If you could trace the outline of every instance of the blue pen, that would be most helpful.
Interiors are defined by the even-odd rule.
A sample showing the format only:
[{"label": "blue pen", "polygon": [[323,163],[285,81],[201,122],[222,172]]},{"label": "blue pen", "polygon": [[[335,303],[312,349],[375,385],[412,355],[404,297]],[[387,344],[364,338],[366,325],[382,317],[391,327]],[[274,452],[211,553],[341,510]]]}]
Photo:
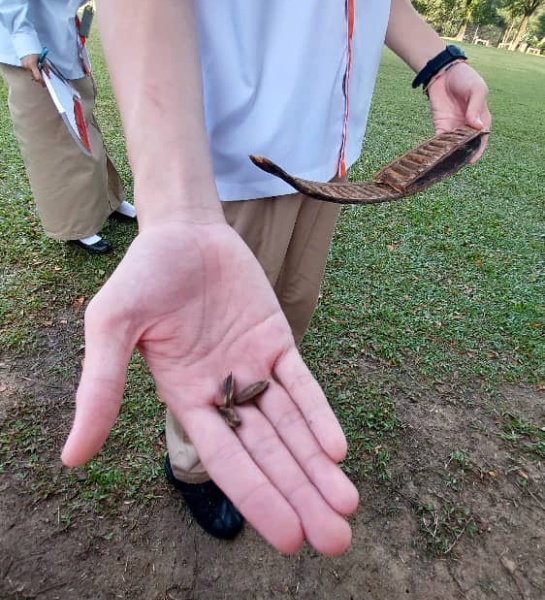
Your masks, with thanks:
[{"label": "blue pen", "polygon": [[48,49],[47,47],[43,47],[38,59],[38,68],[41,70],[43,67],[44,60],[48,53]]}]

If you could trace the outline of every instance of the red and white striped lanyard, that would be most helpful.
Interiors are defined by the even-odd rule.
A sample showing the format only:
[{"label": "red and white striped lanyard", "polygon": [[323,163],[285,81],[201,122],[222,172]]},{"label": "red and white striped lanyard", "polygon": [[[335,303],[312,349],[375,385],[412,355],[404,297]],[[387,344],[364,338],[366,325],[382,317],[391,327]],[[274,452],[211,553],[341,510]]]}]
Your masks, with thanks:
[{"label": "red and white striped lanyard", "polygon": [[344,177],[347,172],[345,160],[349,114],[349,83],[352,65],[352,46],[354,29],[355,15],[355,0],[346,0],[347,40],[347,63],[345,73],[343,80],[343,89],[345,100],[345,105],[341,145],[338,162],[337,173],[337,177]]}]

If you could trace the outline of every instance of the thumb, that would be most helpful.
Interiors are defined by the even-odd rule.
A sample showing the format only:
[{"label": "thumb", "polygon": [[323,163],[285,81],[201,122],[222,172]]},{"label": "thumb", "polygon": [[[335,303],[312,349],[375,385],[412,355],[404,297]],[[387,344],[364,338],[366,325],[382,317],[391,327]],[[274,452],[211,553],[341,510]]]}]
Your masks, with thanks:
[{"label": "thumb", "polygon": [[117,332],[107,331],[106,327],[93,327],[88,325],[85,332],[86,350],[82,374],[76,397],[76,411],[72,428],[61,455],[62,462],[67,466],[71,467],[83,464],[92,458],[100,449],[107,438],[118,415],[126,379],[127,366],[133,347]]},{"label": "thumb", "polygon": [[32,75],[35,81],[43,86],[45,85],[42,75],[40,71],[37,66],[33,66],[31,70]]},{"label": "thumb", "polygon": [[465,116],[467,125],[479,130],[484,129],[486,125],[483,121],[483,113],[486,109],[486,97],[484,93],[475,93],[470,98],[467,107]]},{"label": "thumb", "polygon": [[21,66],[32,74],[33,79],[38,83],[45,86],[38,64],[39,54],[30,54],[21,58]]}]

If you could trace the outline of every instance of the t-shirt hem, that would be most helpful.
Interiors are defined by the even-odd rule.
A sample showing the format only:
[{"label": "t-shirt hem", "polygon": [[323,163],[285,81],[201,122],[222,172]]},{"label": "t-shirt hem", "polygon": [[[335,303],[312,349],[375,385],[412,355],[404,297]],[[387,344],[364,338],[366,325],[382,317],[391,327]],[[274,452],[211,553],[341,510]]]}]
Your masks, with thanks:
[{"label": "t-shirt hem", "polygon": [[[269,174],[263,173],[264,178],[256,181],[241,183],[232,183],[219,180],[215,180],[218,191],[221,200],[226,202],[233,201],[244,201],[298,193],[293,187],[279,178]],[[330,162],[328,164],[312,170],[300,172],[292,169],[290,174],[307,180],[326,182],[331,180],[336,175],[337,165]],[[348,148],[345,160],[348,169],[358,160],[360,152]]]}]

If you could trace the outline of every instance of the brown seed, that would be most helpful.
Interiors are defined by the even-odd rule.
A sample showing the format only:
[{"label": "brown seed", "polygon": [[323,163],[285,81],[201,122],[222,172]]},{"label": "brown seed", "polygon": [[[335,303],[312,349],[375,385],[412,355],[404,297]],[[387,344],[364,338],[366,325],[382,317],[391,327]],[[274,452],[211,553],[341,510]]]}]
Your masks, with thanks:
[{"label": "brown seed", "polygon": [[222,389],[223,400],[224,406],[232,406],[234,393],[234,379],[232,373],[230,373],[223,382]]},{"label": "brown seed", "polygon": [[251,400],[255,398],[262,393],[267,389],[269,385],[269,381],[265,380],[261,380],[249,386],[243,390],[234,397],[234,404],[237,405],[242,404]]},{"label": "brown seed", "polygon": [[230,407],[225,407],[221,406],[217,408],[228,425],[233,429],[239,426],[241,422],[240,418],[234,409]]}]

